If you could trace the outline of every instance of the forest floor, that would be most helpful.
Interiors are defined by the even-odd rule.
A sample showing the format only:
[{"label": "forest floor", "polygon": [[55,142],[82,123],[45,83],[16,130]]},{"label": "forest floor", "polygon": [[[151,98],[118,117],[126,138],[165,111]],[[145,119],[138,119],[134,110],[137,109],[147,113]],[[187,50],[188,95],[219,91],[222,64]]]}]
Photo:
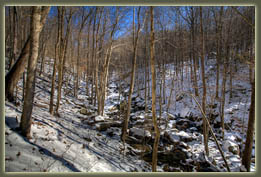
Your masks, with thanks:
[{"label": "forest floor", "polygon": [[[119,90],[116,84],[112,82],[108,88],[107,97],[104,116],[96,116],[96,108],[89,103],[89,98],[84,91],[85,83],[81,82],[81,88],[77,99],[69,94],[62,93],[61,103],[58,116],[53,116],[49,114],[50,80],[50,73],[46,72],[41,77],[37,76],[33,111],[32,135],[32,139],[28,140],[21,136],[18,129],[22,110],[22,104],[15,105],[7,101],[5,103],[5,172],[26,172],[30,171],[37,172],[151,172],[151,159],[154,137],[151,111],[145,112],[143,95],[144,91],[134,93],[132,99],[132,107],[129,126],[129,135],[126,140],[125,149],[120,139],[122,121],[124,116],[123,112],[125,107],[124,98],[128,92],[128,83],[123,87],[123,94],[119,96]],[[189,82],[184,81],[183,86],[175,87],[174,103],[170,107],[168,114],[164,109],[159,124],[161,133],[159,146],[157,170],[161,172],[171,171],[178,172],[206,171],[208,172],[227,171],[224,162],[212,136],[209,140],[209,157],[205,156],[202,131],[202,117],[196,104],[188,95],[178,94],[178,90],[187,90],[184,88],[191,88]],[[219,103],[212,100],[210,92],[214,94],[213,90],[209,89],[208,103],[212,106],[208,110],[212,127],[218,139],[232,172],[243,170],[241,166],[241,155],[246,132],[251,89],[249,84],[244,81],[240,81],[240,75],[234,74],[238,76],[233,80],[233,97],[227,100],[225,107],[225,139],[221,139],[219,111]],[[215,84],[215,70],[210,63],[207,69],[208,81],[208,89]],[[22,82],[18,83],[17,103],[22,103]],[[255,144],[254,142],[252,157],[251,171],[255,171]],[[171,73],[167,76],[167,97],[169,94],[171,86]],[[239,65],[238,72],[243,75],[248,71],[246,67]],[[73,89],[73,85],[69,84],[69,88]],[[167,73],[172,70],[170,65]],[[229,97],[228,91],[225,97]]]}]

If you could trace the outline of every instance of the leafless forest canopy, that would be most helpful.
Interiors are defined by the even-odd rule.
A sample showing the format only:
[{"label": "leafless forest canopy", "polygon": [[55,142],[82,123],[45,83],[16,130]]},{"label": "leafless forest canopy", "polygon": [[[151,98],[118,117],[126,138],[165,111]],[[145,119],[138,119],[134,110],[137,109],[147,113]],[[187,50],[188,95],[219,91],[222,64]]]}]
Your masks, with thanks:
[{"label": "leafless forest canopy", "polygon": [[[171,6],[165,7],[133,6],[100,6],[94,7],[90,6],[74,7],[66,6],[50,7],[38,6],[32,7],[10,6],[5,8],[5,44],[6,154],[6,171],[147,171],[184,172],[201,171],[255,171],[255,26],[255,6]],[[30,158],[23,169],[19,164],[23,164],[21,159],[25,153],[31,154],[31,158],[39,156],[46,159],[33,165],[29,164]],[[12,131],[25,138],[26,146],[22,146],[9,135]],[[73,149],[86,155],[71,160]],[[32,146],[43,150],[38,155],[28,150]],[[12,157],[10,144],[20,152]],[[51,135],[58,131],[57,139],[53,140]],[[86,164],[86,159],[93,159],[84,166],[81,157]],[[94,166],[97,162],[100,168]],[[44,131],[50,132],[44,135]]]}]

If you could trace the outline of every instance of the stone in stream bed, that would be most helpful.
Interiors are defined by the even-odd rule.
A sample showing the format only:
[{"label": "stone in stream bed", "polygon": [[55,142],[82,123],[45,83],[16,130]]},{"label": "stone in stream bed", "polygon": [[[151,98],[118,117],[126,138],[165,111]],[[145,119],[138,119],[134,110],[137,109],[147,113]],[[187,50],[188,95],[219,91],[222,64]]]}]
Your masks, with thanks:
[{"label": "stone in stream bed", "polygon": [[173,132],[167,131],[165,131],[164,134],[164,138],[170,142],[171,143],[178,144],[180,141],[180,137]]},{"label": "stone in stream bed", "polygon": [[[185,161],[188,157],[186,153],[187,152],[182,151],[178,149],[176,149],[172,151],[158,152],[158,163],[166,163],[170,165],[180,165],[180,161],[186,162]],[[148,162],[151,162],[152,160],[152,152],[148,153],[146,153],[143,157],[144,160]]]},{"label": "stone in stream bed", "polygon": [[102,122],[100,123],[96,123],[95,126],[98,131],[106,131],[109,127],[110,129],[110,123],[106,122]]},{"label": "stone in stream bed", "polygon": [[225,140],[223,143],[223,148],[226,152],[227,151],[234,153],[232,154],[239,155],[239,146],[235,143],[230,140]]},{"label": "stone in stream bed", "polygon": [[135,149],[137,150],[134,150],[137,155],[141,154],[142,153],[148,153],[152,151],[152,149],[149,145],[143,144],[145,145],[141,144],[129,144]]},{"label": "stone in stream bed", "polygon": [[181,172],[183,171],[179,168],[177,168],[167,165],[169,164],[166,164],[163,166],[163,170],[166,172]]},{"label": "stone in stream bed", "polygon": [[170,142],[170,143],[179,144],[180,142],[181,141],[186,142],[190,142],[197,139],[193,134],[182,131],[178,131],[177,129],[173,129],[176,131],[170,130],[172,131],[165,131],[164,134],[164,138]]},{"label": "stone in stream bed", "polygon": [[204,162],[200,161],[201,162],[197,162],[196,165],[197,166],[196,170],[199,172],[219,172],[217,169],[211,166],[205,161]]},{"label": "stone in stream bed", "polygon": [[132,136],[133,136],[138,139],[142,139],[146,137],[146,138],[150,138],[151,137],[151,133],[147,130],[146,130],[139,128],[130,128],[129,135]]},{"label": "stone in stream bed", "polygon": [[136,138],[131,136],[127,136],[125,140],[125,142],[131,145],[132,144],[142,144],[142,140]]},{"label": "stone in stream bed", "polygon": [[89,111],[85,108],[81,108],[80,112],[81,114],[89,116],[93,114],[93,112],[91,111]]}]

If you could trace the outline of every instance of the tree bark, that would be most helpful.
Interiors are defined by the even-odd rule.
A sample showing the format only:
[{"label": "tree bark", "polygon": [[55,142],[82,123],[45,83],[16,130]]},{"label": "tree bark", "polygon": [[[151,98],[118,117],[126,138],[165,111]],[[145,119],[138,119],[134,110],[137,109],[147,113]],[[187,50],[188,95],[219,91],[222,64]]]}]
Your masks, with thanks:
[{"label": "tree bark", "polygon": [[192,14],[191,21],[191,25],[192,41],[192,53],[194,66],[193,70],[194,71],[193,75],[194,73],[193,77],[194,76],[193,80],[194,82],[195,96],[199,96],[198,90],[197,75],[197,70],[198,66],[197,65],[197,61],[195,53],[196,52],[195,49],[195,23],[194,12],[193,8],[195,7],[191,7],[191,16]]},{"label": "tree bark", "polygon": [[121,138],[124,144],[125,142],[127,131],[129,119],[131,107],[132,95],[134,89],[135,77],[136,67],[137,49],[138,40],[140,28],[139,17],[140,11],[140,7],[139,7],[137,15],[138,21],[138,30],[136,36],[135,35],[135,7],[133,7],[133,56],[132,71],[130,87],[129,92],[128,98],[128,102],[126,116],[124,120],[124,123],[122,129],[122,133]]},{"label": "tree bark", "polygon": [[246,168],[249,173],[250,170],[251,158],[252,154],[253,140],[254,135],[254,131],[255,127],[254,128],[255,120],[255,83],[254,78],[252,84],[251,102],[249,114],[248,123],[247,135],[246,139],[244,153],[243,151],[242,163]]},{"label": "tree bark", "polygon": [[51,91],[50,100],[49,111],[52,116],[54,113],[53,107],[54,105],[53,101],[54,97],[55,87],[56,74],[57,66],[56,67],[59,54],[59,50],[58,49],[60,45],[60,40],[61,36],[60,31],[61,30],[60,27],[60,15],[61,17],[60,12],[60,8],[62,7],[57,7],[58,12],[57,33],[57,37],[55,47],[55,55],[53,67],[52,82]]},{"label": "tree bark", "polygon": [[154,15],[153,8],[151,5],[150,9],[151,19],[151,39],[150,44],[151,64],[152,85],[152,110],[153,122],[155,133],[155,138],[153,147],[152,162],[152,171],[155,172],[157,171],[157,156],[159,140],[160,134],[159,129],[157,125],[156,108],[156,81],[155,62],[155,47],[154,42],[155,44],[154,31]]},{"label": "tree bark", "polygon": [[[14,92],[15,86],[16,86],[26,67],[27,59],[29,55],[29,54],[31,35],[29,35],[21,52],[18,58],[10,70],[5,77],[5,96],[10,102],[14,101]],[[42,7],[41,14],[41,18],[39,26],[41,32],[46,20],[46,18],[50,9],[50,7]]]},{"label": "tree bark", "polygon": [[220,10],[219,19],[217,23],[218,23],[217,26],[217,49],[216,62],[217,64],[216,77],[217,75],[216,80],[216,98],[220,97],[219,96],[219,78],[220,64],[222,48],[221,42],[222,40],[222,23],[223,9],[223,5]]},{"label": "tree bark", "polygon": [[[202,79],[203,89],[202,104],[202,108],[205,115],[206,113],[206,87],[205,74],[204,57],[205,59],[204,46],[204,41],[203,26],[202,9],[202,7],[200,7],[200,29],[201,47],[201,69]],[[203,128],[204,144],[207,157],[209,155],[208,142],[208,133],[209,133],[205,118],[204,120],[203,118]]]},{"label": "tree bark", "polygon": [[25,97],[24,102],[23,109],[20,126],[21,127],[22,135],[28,137],[26,138],[30,138],[31,124],[32,120],[31,117],[32,113],[34,96],[35,84],[36,67],[38,55],[39,43],[39,36],[42,29],[40,25],[41,13],[41,7],[39,6],[34,6],[32,9],[31,25],[31,29],[30,52],[28,62],[27,76],[26,87]]},{"label": "tree bark", "polygon": [[[71,8],[69,14],[69,15],[67,23],[66,34],[65,38],[62,40],[64,44],[62,47],[60,52],[61,52],[59,60],[58,77],[58,86],[57,97],[56,110],[56,114],[59,115],[58,111],[59,109],[61,97],[61,92],[63,79],[64,71],[65,62],[67,53],[68,40],[71,32],[71,25],[72,13],[73,13]],[[61,27],[62,31],[63,29],[63,25]],[[60,22],[63,23],[63,20]],[[62,17],[63,19],[63,14]]]},{"label": "tree bark", "polygon": [[12,53],[9,67],[10,70],[13,65],[16,59],[17,51],[17,22],[18,24],[17,16],[17,12],[16,7],[13,7],[13,15],[12,18],[13,16],[12,26],[13,24],[12,29],[13,37],[12,46],[12,50],[13,48],[11,55]]}]

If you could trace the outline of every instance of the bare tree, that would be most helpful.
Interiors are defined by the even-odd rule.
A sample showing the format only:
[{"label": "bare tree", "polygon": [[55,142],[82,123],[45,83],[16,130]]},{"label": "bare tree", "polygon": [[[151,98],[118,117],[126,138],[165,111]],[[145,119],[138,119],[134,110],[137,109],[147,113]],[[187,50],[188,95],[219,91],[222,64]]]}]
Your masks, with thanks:
[{"label": "bare tree", "polygon": [[154,17],[153,6],[150,7],[151,23],[151,32],[150,51],[150,61],[151,67],[152,85],[152,109],[153,123],[155,132],[155,136],[153,148],[152,161],[152,171],[155,172],[157,171],[157,157],[158,147],[160,135],[159,129],[157,124],[156,109],[156,80],[155,61],[155,56],[154,52],[155,48],[154,43],[155,43],[154,34]]},{"label": "bare tree", "polygon": [[141,7],[138,8],[137,16],[138,22],[138,28],[135,36],[135,32],[136,30],[135,27],[135,7],[133,7],[133,60],[132,69],[131,80],[129,92],[128,99],[128,104],[127,108],[126,117],[125,117],[122,129],[122,133],[121,138],[124,144],[125,142],[128,125],[130,112],[131,107],[132,95],[134,87],[135,79],[136,66],[137,50],[138,41],[140,29],[140,11]]},{"label": "bare tree", "polygon": [[[20,54],[18,58],[8,73],[6,74],[5,79],[5,97],[10,101],[14,101],[14,90],[16,86],[26,67],[26,65],[27,59],[29,55],[30,45],[31,35],[29,35]],[[41,10],[41,20],[39,25],[41,31],[45,23],[50,7],[43,7]]]},{"label": "bare tree", "polygon": [[[32,7],[31,28],[31,29],[30,52],[28,62],[27,76],[26,87],[25,97],[24,101],[23,110],[21,118],[20,129],[21,127],[22,134],[28,138],[30,138],[31,123],[32,121],[31,117],[32,113],[34,96],[35,84],[36,67],[38,55],[39,41],[39,36],[42,29],[41,26],[41,7],[39,6],[35,6],[33,7]],[[48,7],[48,12],[50,8],[51,7]]]},{"label": "bare tree", "polygon": [[248,125],[247,134],[246,138],[245,147],[243,154],[242,160],[242,164],[246,167],[247,171],[250,171],[251,158],[252,154],[253,140],[254,134],[255,116],[255,82],[253,79],[253,82],[251,84],[252,88],[251,99],[250,112],[249,110]]},{"label": "bare tree", "polygon": [[[59,115],[58,110],[59,110],[61,95],[62,84],[64,72],[65,58],[66,60],[67,50],[69,36],[71,32],[71,21],[73,13],[72,7],[71,9],[70,7],[69,17],[68,15],[67,24],[66,33],[65,37],[63,37],[63,33],[61,31],[61,44],[59,54],[59,59],[58,76],[58,86],[57,97],[56,110],[56,114]],[[63,32],[63,25],[64,21],[65,20],[61,19],[61,29]],[[63,12],[61,17],[63,18]]]},{"label": "bare tree", "polygon": [[[206,89],[205,72],[205,68],[204,64],[205,62],[204,45],[203,24],[202,11],[202,7],[200,7],[200,29],[201,47],[201,69],[202,79],[203,89],[202,104],[202,108],[204,113],[206,114]],[[204,144],[207,157],[209,155],[208,142],[208,133],[209,133],[206,121],[207,120],[203,119],[203,128]]]},{"label": "bare tree", "polygon": [[58,14],[58,18],[57,22],[58,20],[57,28],[58,26],[57,33],[57,38],[55,46],[55,55],[53,67],[52,82],[50,98],[49,110],[50,114],[54,115],[53,114],[54,112],[53,108],[54,104],[53,102],[55,89],[55,85],[57,65],[57,61],[59,57],[59,48],[61,41],[61,32],[59,31],[63,30],[61,28],[61,18],[64,18],[62,17],[61,16],[61,8],[63,7],[57,7]]}]

